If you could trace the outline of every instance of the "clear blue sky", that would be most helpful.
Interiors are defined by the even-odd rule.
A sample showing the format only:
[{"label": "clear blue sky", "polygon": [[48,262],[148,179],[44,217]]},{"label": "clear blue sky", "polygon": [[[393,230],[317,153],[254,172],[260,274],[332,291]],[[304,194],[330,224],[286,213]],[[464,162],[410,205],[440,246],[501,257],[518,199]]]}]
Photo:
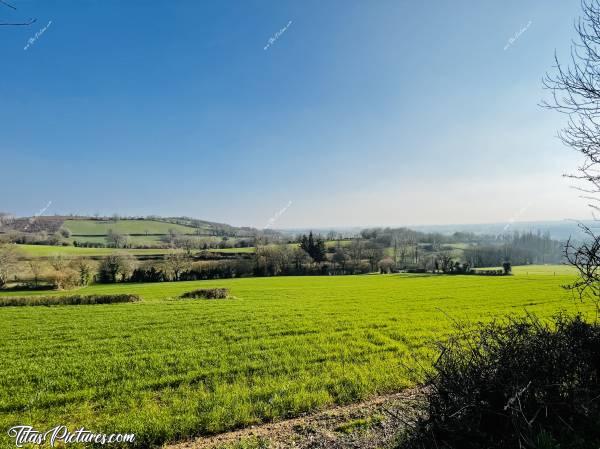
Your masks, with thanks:
[{"label": "clear blue sky", "polygon": [[[31,27],[0,27],[2,72],[0,84],[1,210],[32,216],[52,200],[48,213],[74,213],[186,215],[238,225],[264,226],[291,202],[272,227],[466,223],[587,217],[586,205],[560,176],[576,167],[579,158],[554,138],[564,118],[536,106],[544,96],[540,80],[553,63],[554,50],[566,57],[580,2],[559,0],[503,1],[352,1],[348,0],[258,1],[12,1],[17,11],[0,6],[0,20],[39,19]],[[27,41],[51,22],[45,31],[24,51]],[[507,43],[521,30],[521,35],[505,50]]]}]

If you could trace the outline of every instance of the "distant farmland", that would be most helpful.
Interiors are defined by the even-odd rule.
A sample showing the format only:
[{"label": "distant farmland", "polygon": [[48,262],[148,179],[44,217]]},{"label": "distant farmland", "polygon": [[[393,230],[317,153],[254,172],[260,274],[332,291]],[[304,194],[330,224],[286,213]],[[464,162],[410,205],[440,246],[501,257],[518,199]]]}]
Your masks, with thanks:
[{"label": "distant farmland", "polygon": [[[26,258],[47,257],[51,257],[55,255],[62,255],[68,257],[77,257],[81,256],[88,257],[102,257],[117,252],[130,254],[136,256],[162,255],[171,253],[175,250],[167,248],[120,249],[112,248],[87,248],[68,246],[34,245],[19,245],[18,248],[20,253]],[[251,253],[255,250],[252,246],[247,248],[237,248],[209,249],[208,252],[223,253]]]},{"label": "distant farmland", "polygon": [[128,240],[131,245],[139,247],[152,247],[159,246],[165,242],[161,240],[172,232],[180,235],[189,236],[203,235],[204,237],[208,237],[211,231],[208,227],[203,229],[155,220],[124,219],[114,220],[73,220],[67,219],[62,226],[71,232],[70,243],[83,243],[102,244],[106,243],[106,236],[110,231],[129,236]]},{"label": "distant farmland", "polygon": [[180,234],[187,234],[192,235],[197,233],[201,229],[161,221],[120,219],[121,220],[66,220],[63,226],[70,230],[74,236],[105,236],[109,230],[123,234],[134,235],[167,235],[172,230]]},{"label": "distant farmland", "polygon": [[[413,275],[388,275],[254,278],[151,284],[96,285],[79,289],[77,294],[140,294],[142,303],[85,306],[7,307],[0,309],[0,425],[4,428],[25,422],[40,428],[50,428],[58,423],[107,431],[135,432],[138,448],[201,434],[208,434],[299,414],[334,404],[355,402],[376,394],[397,391],[412,384],[410,370],[418,363],[428,364],[434,352],[430,342],[451,333],[453,319],[487,320],[507,313],[521,314],[528,310],[546,318],[562,308],[593,312],[592,308],[575,301],[559,286],[573,279],[571,271],[560,266],[515,267],[516,276],[498,277]],[[233,299],[208,301],[175,299],[182,293],[197,288],[228,287]]]},{"label": "distant farmland", "polygon": [[[229,238],[248,236],[255,231],[249,228],[236,228],[228,225],[198,220],[178,218],[117,218],[102,218],[46,216],[20,218],[0,224],[0,234],[20,233],[29,234],[31,238],[35,238],[35,233],[44,233],[45,238],[56,234],[62,234],[61,242],[70,244],[99,245],[107,244],[106,236],[111,232],[127,236],[127,241],[129,246],[140,248],[157,248],[164,247],[173,236],[184,237],[203,242],[219,242],[225,234]],[[44,238],[38,234],[38,240]]]}]

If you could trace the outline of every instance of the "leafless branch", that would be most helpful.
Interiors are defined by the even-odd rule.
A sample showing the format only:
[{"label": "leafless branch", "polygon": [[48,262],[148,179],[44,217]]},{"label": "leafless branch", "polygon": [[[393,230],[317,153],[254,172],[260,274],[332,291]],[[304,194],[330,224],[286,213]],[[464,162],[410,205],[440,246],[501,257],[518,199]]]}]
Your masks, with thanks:
[{"label": "leafless branch", "polygon": [[34,18],[35,19],[29,19],[29,22],[13,23],[0,23],[0,26],[27,26],[32,24],[38,20]]},{"label": "leafless branch", "polygon": [[[23,22],[0,22],[0,26],[28,26],[32,24],[38,20],[34,18],[35,19],[29,19],[29,21]],[[4,0],[0,0],[0,4],[4,5],[14,10],[17,10],[17,8]]]}]

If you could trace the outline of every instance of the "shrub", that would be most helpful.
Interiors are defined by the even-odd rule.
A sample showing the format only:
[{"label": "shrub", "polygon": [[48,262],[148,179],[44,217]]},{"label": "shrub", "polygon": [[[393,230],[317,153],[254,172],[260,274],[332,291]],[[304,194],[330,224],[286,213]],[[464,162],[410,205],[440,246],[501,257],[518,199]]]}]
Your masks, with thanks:
[{"label": "shrub", "polygon": [[597,448],[600,444],[600,325],[586,323],[581,316],[569,317],[560,314],[551,325],[543,324],[532,316],[520,319],[510,319],[508,323],[479,325],[474,338],[463,331],[460,337],[441,344],[441,353],[432,372],[426,375],[428,402],[426,417],[419,420],[410,434],[398,447],[404,449],[426,449],[431,448],[460,449],[483,448],[582,449]]},{"label": "shrub", "polygon": [[60,296],[30,296],[16,297],[0,296],[0,307],[13,306],[40,306],[63,305],[82,305],[103,304],[132,302],[136,302],[141,300],[138,295],[128,294],[121,294],[119,295],[92,295],[84,296],[80,295]]},{"label": "shrub", "polygon": [[54,271],[46,275],[47,280],[52,284],[55,289],[61,290],[65,290],[72,289],[80,285],[80,281],[78,273],[72,269],[66,268],[59,271]]},{"label": "shrub", "polygon": [[226,299],[229,294],[229,290],[226,288],[215,288],[211,289],[199,289],[184,293],[179,298],[186,299]]}]

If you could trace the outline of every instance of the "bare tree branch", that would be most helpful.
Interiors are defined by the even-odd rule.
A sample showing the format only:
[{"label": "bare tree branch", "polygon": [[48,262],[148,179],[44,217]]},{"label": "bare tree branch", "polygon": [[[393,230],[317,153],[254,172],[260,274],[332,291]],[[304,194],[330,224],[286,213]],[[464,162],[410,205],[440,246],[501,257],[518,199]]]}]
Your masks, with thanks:
[{"label": "bare tree branch", "polygon": [[[584,161],[578,169],[578,173],[565,175],[569,178],[586,182],[588,188],[574,187],[584,194],[580,197],[586,199],[595,219],[600,210],[598,203],[600,194],[600,0],[581,0],[583,13],[574,26],[579,39],[571,43],[570,64],[566,66],[560,63],[555,53],[555,74],[544,76],[543,83],[544,88],[550,91],[550,100],[542,102],[542,106],[568,115],[567,127],[560,131],[558,136],[564,144],[578,152],[584,157]],[[566,287],[579,293],[580,299],[589,294],[600,301],[600,235],[596,235],[587,225],[579,224],[584,236],[582,243],[569,240],[564,248],[566,260],[579,271],[579,280]]]},{"label": "bare tree branch", "polygon": [[17,8],[3,0],[0,0],[0,3],[3,4],[8,7],[14,10],[18,9]]},{"label": "bare tree branch", "polygon": [[15,23],[0,23],[0,26],[27,26],[32,24],[38,20],[34,18],[35,19],[29,19],[29,22]]},{"label": "bare tree branch", "polygon": [[[35,19],[29,19],[29,21],[27,22],[0,22],[0,26],[28,26],[32,24],[38,20],[34,18]],[[14,10],[18,9],[12,5],[4,0],[0,0],[0,4],[4,5]]]}]

